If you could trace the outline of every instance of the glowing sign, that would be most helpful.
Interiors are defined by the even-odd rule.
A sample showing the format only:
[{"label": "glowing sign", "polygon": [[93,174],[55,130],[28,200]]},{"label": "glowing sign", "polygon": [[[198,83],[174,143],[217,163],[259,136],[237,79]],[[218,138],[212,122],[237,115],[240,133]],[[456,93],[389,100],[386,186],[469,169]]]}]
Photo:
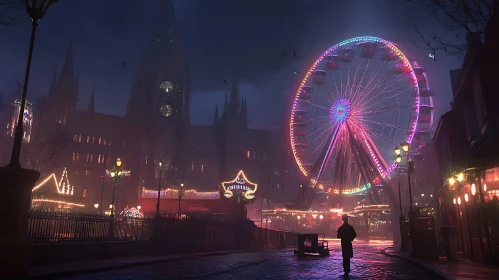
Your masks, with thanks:
[{"label": "glowing sign", "polygon": [[[23,119],[23,140],[29,143],[30,141],[31,132],[33,117],[33,109],[32,104],[26,101],[24,110]],[[12,117],[11,121],[7,126],[7,133],[12,137],[14,137],[19,117],[19,113],[21,105],[21,100],[15,100],[12,104],[14,108],[14,113]]]},{"label": "glowing sign", "polygon": [[249,181],[242,170],[240,170],[236,177],[233,181],[226,182],[222,182],[221,184],[224,190],[224,196],[229,198],[233,197],[234,193],[239,193],[243,195],[247,199],[251,199],[256,198],[254,194],[257,189],[257,185]]}]

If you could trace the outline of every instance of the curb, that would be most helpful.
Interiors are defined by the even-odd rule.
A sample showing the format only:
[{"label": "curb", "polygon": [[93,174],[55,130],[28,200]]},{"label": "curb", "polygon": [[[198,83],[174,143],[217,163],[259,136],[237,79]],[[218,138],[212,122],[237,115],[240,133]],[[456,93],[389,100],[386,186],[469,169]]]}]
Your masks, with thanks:
[{"label": "curb", "polygon": [[132,267],[137,266],[153,264],[162,262],[177,261],[189,258],[211,256],[245,253],[250,252],[254,252],[268,250],[275,250],[275,248],[263,248],[261,249],[242,250],[232,251],[226,251],[207,253],[202,253],[189,255],[185,255],[176,257],[169,257],[165,254],[163,258],[160,257],[157,259],[145,261],[140,261],[127,263],[123,263],[115,264],[103,267],[93,268],[87,268],[69,271],[65,271],[52,273],[42,274],[34,276],[30,276],[17,279],[20,280],[27,280],[50,279],[55,279],[63,277],[68,277],[85,274],[89,274],[107,271],[116,269],[120,269]]},{"label": "curb", "polygon": [[451,280],[454,278],[451,278],[439,271],[431,268],[417,261],[410,258],[405,257],[398,255],[385,252],[388,249],[394,248],[392,247],[386,247],[388,248],[384,248],[381,252],[382,254],[389,257],[396,258],[407,261],[430,274],[434,275],[437,279]]}]

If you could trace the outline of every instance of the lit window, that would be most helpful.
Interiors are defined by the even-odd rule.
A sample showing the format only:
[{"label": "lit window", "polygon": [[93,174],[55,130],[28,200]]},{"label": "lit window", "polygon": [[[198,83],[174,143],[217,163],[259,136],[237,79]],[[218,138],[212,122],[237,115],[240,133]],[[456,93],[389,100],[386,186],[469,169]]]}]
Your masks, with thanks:
[{"label": "lit window", "polygon": [[74,137],[74,141],[77,142],[78,141],[78,137],[75,133]]},{"label": "lit window", "polygon": [[91,142],[90,141],[90,136],[87,136],[87,143]]},{"label": "lit window", "polygon": [[85,170],[85,175],[89,175],[89,170]]},{"label": "lit window", "polygon": [[146,156],[145,160],[145,164],[148,164],[148,156]]},{"label": "lit window", "polygon": [[82,135],[79,135],[79,139],[78,142],[81,142],[82,140]]},{"label": "lit window", "polygon": [[95,137],[92,137],[92,142],[94,145],[95,141]]},{"label": "lit window", "polygon": [[84,188],[82,197],[85,198],[87,197],[87,189],[85,189]]},{"label": "lit window", "polygon": [[191,165],[191,170],[194,170],[194,162],[192,162]]},{"label": "lit window", "polygon": [[98,163],[101,163],[101,154],[98,154]]},{"label": "lit window", "polygon": [[204,164],[202,164],[201,167],[201,172],[204,172]]},{"label": "lit window", "polygon": [[102,142],[102,137],[99,137],[98,144],[100,145]]},{"label": "lit window", "polygon": [[106,139],[104,138],[103,144],[106,145]]},{"label": "lit window", "polygon": [[87,152],[86,161],[88,162],[90,159],[90,153]]},{"label": "lit window", "polygon": [[248,150],[246,154],[247,158],[250,158],[251,156],[251,151]]},{"label": "lit window", "polygon": [[76,154],[77,153],[73,152],[72,161],[74,164],[76,161]]},{"label": "lit window", "polygon": [[76,162],[79,162],[79,153],[76,153]]},{"label": "lit window", "polygon": [[90,157],[90,162],[94,161],[93,160],[93,154],[91,152]]}]

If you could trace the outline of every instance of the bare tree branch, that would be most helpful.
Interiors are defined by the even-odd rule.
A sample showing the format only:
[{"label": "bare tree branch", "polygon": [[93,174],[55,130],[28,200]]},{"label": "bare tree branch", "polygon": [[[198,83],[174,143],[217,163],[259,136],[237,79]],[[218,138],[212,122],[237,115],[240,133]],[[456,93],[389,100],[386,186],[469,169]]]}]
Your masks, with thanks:
[{"label": "bare tree branch", "polygon": [[439,24],[445,34],[444,36],[436,34],[432,35],[431,39],[423,34],[417,26],[413,26],[419,38],[418,40],[410,39],[411,43],[417,47],[429,50],[434,52],[443,50],[445,53],[457,56],[458,58],[462,58],[466,52],[467,47],[467,43],[464,35],[468,33],[483,32],[487,25],[492,11],[499,6],[499,0],[455,0],[451,1],[447,0],[408,0],[406,1],[422,5]]},{"label": "bare tree branch", "polygon": [[24,1],[22,0],[0,0],[0,25],[6,25],[4,26],[13,25],[17,23],[16,17],[11,14],[12,13],[13,13],[17,10],[23,9],[24,5]]}]

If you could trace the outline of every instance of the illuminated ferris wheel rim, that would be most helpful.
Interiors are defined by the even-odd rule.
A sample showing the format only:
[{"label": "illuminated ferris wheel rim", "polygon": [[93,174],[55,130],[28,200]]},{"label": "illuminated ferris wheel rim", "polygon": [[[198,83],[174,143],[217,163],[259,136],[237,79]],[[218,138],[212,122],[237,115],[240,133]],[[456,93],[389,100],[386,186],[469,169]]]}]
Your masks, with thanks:
[{"label": "illuminated ferris wheel rim", "polygon": [[[307,82],[314,72],[316,68],[323,60],[323,59],[334,51],[342,47],[351,43],[366,43],[370,42],[375,43],[381,43],[392,51],[402,62],[403,66],[407,68],[409,74],[415,91],[415,114],[410,117],[410,126],[407,130],[406,142],[412,143],[418,123],[420,104],[420,93],[417,78],[411,63],[401,50],[393,43],[380,38],[368,36],[358,37],[349,39],[339,43],[330,48],[326,51],[316,60],[303,79],[296,93],[291,113],[290,124],[290,140],[293,153],[296,162],[302,172],[306,176],[310,176],[309,172],[305,167],[300,157],[297,152],[295,135],[294,134],[295,115],[300,96]],[[384,175],[389,174],[396,167],[396,162],[394,162],[383,171]]]}]

